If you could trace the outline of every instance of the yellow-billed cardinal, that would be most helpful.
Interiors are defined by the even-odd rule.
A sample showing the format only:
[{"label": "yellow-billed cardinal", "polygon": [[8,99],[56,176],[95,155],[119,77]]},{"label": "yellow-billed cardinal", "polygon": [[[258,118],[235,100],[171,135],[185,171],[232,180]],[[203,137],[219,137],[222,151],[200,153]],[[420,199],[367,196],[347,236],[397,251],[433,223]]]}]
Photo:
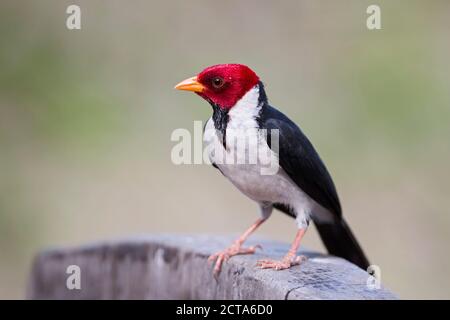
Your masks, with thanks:
[{"label": "yellow-billed cardinal", "polygon": [[303,236],[312,218],[329,253],[346,259],[365,269],[369,266],[369,262],[347,224],[342,217],[341,206],[333,181],[325,166],[312,145],[296,124],[278,110],[269,105],[263,84],[258,77],[249,67],[239,64],[223,64],[208,67],[196,76],[183,81],[174,88],[195,92],[210,103],[213,109],[213,114],[206,124],[204,131],[204,140],[212,141],[215,148],[223,148],[223,153],[238,152],[226,144],[232,130],[241,129],[266,129],[269,134],[258,142],[259,146],[273,152],[270,132],[278,130],[278,147],[276,151],[279,167],[276,174],[262,174],[258,163],[250,164],[225,163],[217,161],[214,153],[210,153],[211,162],[217,168],[243,193],[259,204],[261,217],[228,248],[211,256],[208,261],[216,261],[214,271],[216,275],[220,272],[222,263],[234,255],[254,253],[257,246],[241,247],[248,236],[270,217],[273,207],[296,219],[298,231],[290,249],[282,260],[260,260],[257,264],[260,268],[286,269],[303,262],[303,257],[296,254]]}]

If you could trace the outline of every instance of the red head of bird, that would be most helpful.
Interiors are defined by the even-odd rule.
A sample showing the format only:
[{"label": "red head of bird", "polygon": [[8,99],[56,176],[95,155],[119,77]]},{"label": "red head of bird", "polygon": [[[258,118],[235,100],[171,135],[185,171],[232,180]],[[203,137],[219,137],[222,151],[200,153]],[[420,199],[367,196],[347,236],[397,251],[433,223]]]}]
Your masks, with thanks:
[{"label": "red head of bird", "polygon": [[176,85],[175,88],[179,90],[185,90],[195,92],[206,100],[226,110],[230,109],[251,89],[259,83],[259,77],[247,66],[240,64],[220,64],[206,68],[196,76],[185,80]]}]

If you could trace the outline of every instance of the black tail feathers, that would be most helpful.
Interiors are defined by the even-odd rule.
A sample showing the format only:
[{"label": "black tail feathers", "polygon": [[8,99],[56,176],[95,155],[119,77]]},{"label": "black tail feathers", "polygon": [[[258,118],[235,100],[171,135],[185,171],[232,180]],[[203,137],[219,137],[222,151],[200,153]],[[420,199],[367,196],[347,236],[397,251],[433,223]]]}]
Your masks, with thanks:
[{"label": "black tail feathers", "polygon": [[315,223],[322,240],[327,249],[330,254],[341,257],[355,264],[366,271],[370,264],[359,244],[348,225],[343,218],[339,218],[333,223]]}]

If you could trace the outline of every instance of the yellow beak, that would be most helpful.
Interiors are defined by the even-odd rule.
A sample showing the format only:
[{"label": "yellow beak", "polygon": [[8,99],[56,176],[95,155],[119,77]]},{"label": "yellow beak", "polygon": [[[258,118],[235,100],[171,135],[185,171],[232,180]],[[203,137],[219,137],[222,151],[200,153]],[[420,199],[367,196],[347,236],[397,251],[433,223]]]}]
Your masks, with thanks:
[{"label": "yellow beak", "polygon": [[183,90],[197,92],[201,92],[204,90],[204,86],[200,83],[197,81],[197,77],[191,77],[179,83],[175,86],[175,89],[179,90]]}]

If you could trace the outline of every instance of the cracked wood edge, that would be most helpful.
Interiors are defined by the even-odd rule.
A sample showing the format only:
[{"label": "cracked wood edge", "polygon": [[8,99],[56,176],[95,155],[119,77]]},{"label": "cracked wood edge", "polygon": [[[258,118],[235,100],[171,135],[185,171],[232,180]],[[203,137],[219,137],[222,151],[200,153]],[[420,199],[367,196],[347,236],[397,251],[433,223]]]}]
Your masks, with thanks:
[{"label": "cracked wood edge", "polygon": [[[342,259],[310,251],[299,251],[308,257],[307,261],[288,270],[276,271],[268,269],[262,270],[255,267],[256,261],[262,258],[280,258],[287,252],[289,245],[267,240],[249,241],[249,245],[259,243],[264,247],[254,255],[233,256],[224,266],[217,280],[212,276],[212,266],[205,261],[209,255],[225,247],[231,243],[232,238],[202,235],[191,236],[169,235],[153,235],[98,243],[72,248],[49,249],[37,255],[33,263],[27,293],[28,299],[234,299],[293,299],[297,300],[310,299],[396,299],[395,295],[383,287],[374,290],[367,286],[368,274],[356,266]],[[66,286],[67,275],[66,270],[69,265],[78,265],[81,271],[81,290],[69,290]]]}]

